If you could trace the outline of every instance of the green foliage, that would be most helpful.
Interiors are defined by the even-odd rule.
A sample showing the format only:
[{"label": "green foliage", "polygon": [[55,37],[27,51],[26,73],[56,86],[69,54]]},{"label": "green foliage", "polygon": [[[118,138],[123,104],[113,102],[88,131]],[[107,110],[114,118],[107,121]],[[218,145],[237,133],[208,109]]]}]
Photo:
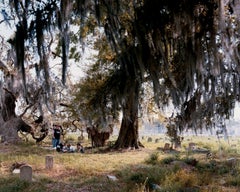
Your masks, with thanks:
[{"label": "green foliage", "polygon": [[[116,65],[113,61],[115,57],[115,55],[107,43],[106,38],[98,38],[95,43],[95,48],[99,50],[95,63],[91,64],[86,71],[86,77],[82,79],[79,83],[75,85],[75,91],[73,92],[74,98],[72,101],[75,105],[74,104],[75,111],[79,112],[76,115],[80,116],[81,118],[91,125],[94,124],[94,125],[98,124],[100,128],[101,127],[106,127],[114,122],[118,120],[120,107],[117,98],[114,96],[118,94],[119,90],[116,90],[117,93],[111,93],[111,92],[115,85],[109,85],[109,82],[111,82],[112,74],[114,72]],[[120,81],[120,79],[114,79],[114,82]]]},{"label": "green foliage", "polygon": [[151,154],[149,158],[144,161],[148,164],[155,165],[159,162],[159,153],[157,152],[155,152]]},{"label": "green foliage", "polygon": [[189,187],[195,186],[199,184],[198,177],[195,173],[191,173],[183,169],[181,169],[175,173],[171,173],[167,176],[164,184],[167,188],[172,190],[173,191],[186,188]]},{"label": "green foliage", "polygon": [[165,164],[169,164],[174,161],[179,159],[175,157],[177,156],[170,156],[163,158],[161,161],[161,163]]},{"label": "green foliage", "polygon": [[[39,192],[45,192],[46,190],[45,186],[44,188],[45,182],[47,180],[45,180],[35,183],[33,186],[31,182],[28,182],[21,180],[17,177],[12,177],[10,178],[0,178],[0,184],[1,188],[0,189],[1,192],[20,192],[18,191],[25,192],[32,192],[30,191]],[[44,184],[44,185],[42,184],[43,182]]]},{"label": "green foliage", "polygon": [[226,183],[226,185],[231,186],[235,186],[240,187],[240,175],[239,174],[234,177],[228,177]]},{"label": "green foliage", "polygon": [[184,158],[183,161],[184,162],[189,165],[194,166],[194,167],[197,166],[198,162],[196,159],[197,158],[192,158],[194,157],[190,158]]},{"label": "green foliage", "polygon": [[90,187],[87,187],[91,189],[91,192],[97,192],[101,191],[108,192],[117,192],[119,191],[119,187],[118,183],[110,180],[105,177],[100,178],[98,177],[92,177],[91,179],[87,180],[86,179],[85,185]]},{"label": "green foliage", "polygon": [[74,47],[71,47],[69,52],[70,52],[69,58],[75,59],[74,60],[75,62],[79,62],[81,57],[80,53],[78,52],[80,51],[78,51],[76,46],[72,46]]},{"label": "green foliage", "polygon": [[133,173],[135,174],[131,175],[130,180],[131,181],[135,183],[144,183],[144,182],[146,179],[147,178],[146,175],[145,175],[142,173]]},{"label": "green foliage", "polygon": [[131,169],[127,168],[122,170],[119,174],[124,181],[125,182],[127,183],[128,189],[130,191],[135,189],[136,191],[136,183],[139,188],[152,189],[152,187],[154,184],[158,184],[163,182],[168,174],[171,173],[171,169],[166,168],[158,166],[159,165],[141,165],[143,166],[134,167]]}]

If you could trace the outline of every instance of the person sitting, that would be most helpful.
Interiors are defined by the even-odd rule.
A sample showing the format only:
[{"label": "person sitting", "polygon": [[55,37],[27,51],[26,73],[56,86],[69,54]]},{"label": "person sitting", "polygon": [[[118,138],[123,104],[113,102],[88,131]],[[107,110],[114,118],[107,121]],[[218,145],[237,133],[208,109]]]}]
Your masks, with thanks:
[{"label": "person sitting", "polygon": [[82,143],[77,143],[77,147],[76,151],[82,153],[84,153],[84,147],[80,144]]},{"label": "person sitting", "polygon": [[61,142],[58,146],[57,144],[56,151],[59,152],[63,152],[63,148],[64,146]]},{"label": "person sitting", "polygon": [[68,144],[65,143],[62,149],[62,152],[67,153],[73,153],[75,150],[73,145],[72,147],[72,145],[68,143]]},{"label": "person sitting", "polygon": [[59,152],[68,153],[79,152],[84,153],[84,149],[82,145],[79,143],[78,142],[77,147],[73,146],[72,145],[68,143],[64,143],[64,144],[61,143],[57,146],[56,151]]}]

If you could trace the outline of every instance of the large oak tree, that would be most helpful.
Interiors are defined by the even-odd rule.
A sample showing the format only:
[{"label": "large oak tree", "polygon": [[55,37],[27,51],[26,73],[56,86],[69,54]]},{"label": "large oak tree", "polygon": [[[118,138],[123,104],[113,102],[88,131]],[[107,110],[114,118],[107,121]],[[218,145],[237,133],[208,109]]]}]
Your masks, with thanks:
[{"label": "large oak tree", "polygon": [[[238,101],[239,69],[239,45],[238,40],[239,32],[237,16],[239,4],[234,1],[183,1],[179,2],[171,1],[149,0],[145,1],[125,1],[126,5],[120,1],[108,2],[99,0],[96,5],[99,12],[98,19],[105,18],[104,23],[105,34],[116,56],[112,62],[116,64],[115,69],[102,85],[96,95],[94,103],[101,108],[118,105],[122,108],[123,116],[119,136],[115,144],[116,148],[127,147],[138,147],[138,117],[139,97],[145,81],[152,82],[156,102],[160,108],[171,100],[176,108],[177,130],[212,128],[218,122],[223,123],[225,118],[231,117],[235,101]],[[104,112],[99,114],[104,116]]]}]

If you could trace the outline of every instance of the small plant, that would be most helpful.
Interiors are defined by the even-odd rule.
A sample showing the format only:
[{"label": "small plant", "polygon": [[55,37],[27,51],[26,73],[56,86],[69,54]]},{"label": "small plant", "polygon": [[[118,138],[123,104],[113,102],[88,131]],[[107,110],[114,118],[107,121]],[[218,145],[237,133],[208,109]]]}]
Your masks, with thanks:
[{"label": "small plant", "polygon": [[176,191],[174,190],[178,191],[180,189],[196,186],[198,183],[198,178],[196,174],[192,172],[189,172],[183,169],[179,170],[175,173],[173,173],[167,176],[165,180],[165,186],[169,188],[172,187],[173,189],[171,190]]},{"label": "small plant", "polygon": [[162,185],[160,184],[165,181],[167,175],[174,171],[170,168],[157,165],[143,165],[139,166],[136,166],[122,170],[119,175],[123,182],[127,184],[128,188],[127,192],[128,191],[135,192],[137,188],[137,192],[140,192],[140,189],[142,190],[141,192],[143,192],[143,189],[147,192],[149,189],[150,191],[157,190],[153,188],[155,188]]},{"label": "small plant", "polygon": [[137,188],[136,192],[149,192],[149,190],[147,186],[147,184],[148,178],[146,178],[144,182],[145,183],[139,184],[137,184]]},{"label": "small plant", "polygon": [[186,158],[182,160],[187,164],[195,167],[197,165],[198,161],[194,158]]},{"label": "small plant", "polygon": [[147,164],[156,165],[158,162],[159,157],[159,153],[157,152],[155,152],[151,154],[149,158],[145,161]]},{"label": "small plant", "polygon": [[135,183],[143,183],[145,179],[145,177],[143,173],[135,173],[130,177],[131,178],[129,179]]},{"label": "small plant", "polygon": [[169,164],[174,161],[177,160],[178,160],[178,158],[171,156],[169,157],[167,157],[161,160],[162,163],[165,164]]},{"label": "small plant", "polygon": [[226,184],[232,186],[236,186],[240,187],[240,176],[239,175],[235,177],[229,177],[227,181],[226,180]]},{"label": "small plant", "polygon": [[8,179],[1,179],[0,182],[1,189],[0,191],[12,192],[23,191],[30,186],[30,183],[23,181],[22,181],[18,178],[12,178]]}]

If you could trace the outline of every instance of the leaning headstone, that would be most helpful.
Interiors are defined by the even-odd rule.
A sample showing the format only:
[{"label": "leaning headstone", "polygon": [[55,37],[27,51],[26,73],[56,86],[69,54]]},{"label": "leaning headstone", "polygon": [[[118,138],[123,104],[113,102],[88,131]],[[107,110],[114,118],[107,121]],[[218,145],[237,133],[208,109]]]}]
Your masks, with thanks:
[{"label": "leaning headstone", "polygon": [[50,169],[49,170],[53,168],[53,156],[49,155],[47,155],[45,159],[45,165],[46,169]]},{"label": "leaning headstone", "polygon": [[20,179],[26,181],[32,181],[32,167],[28,165],[24,165],[20,167]]}]

